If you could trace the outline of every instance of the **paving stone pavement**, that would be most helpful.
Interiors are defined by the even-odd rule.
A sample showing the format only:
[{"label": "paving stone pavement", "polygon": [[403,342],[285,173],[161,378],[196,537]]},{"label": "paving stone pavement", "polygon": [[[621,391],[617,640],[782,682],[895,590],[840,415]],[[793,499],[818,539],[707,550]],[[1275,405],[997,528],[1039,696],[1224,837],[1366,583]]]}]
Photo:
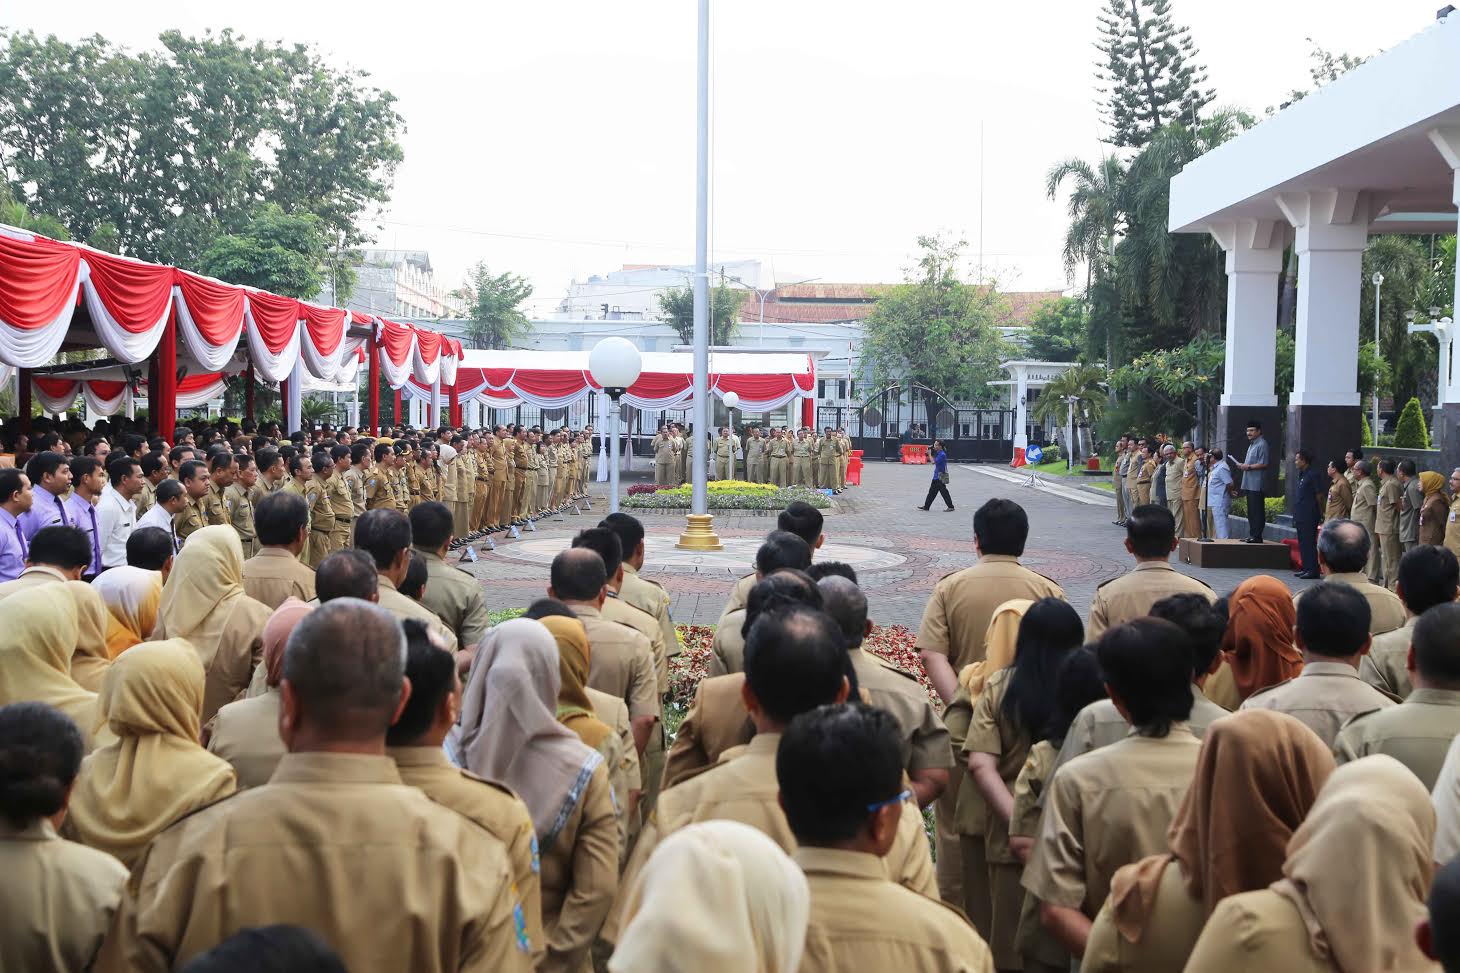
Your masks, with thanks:
[{"label": "paving stone pavement", "polygon": [[[825,531],[829,543],[859,546],[897,555],[901,563],[859,571],[874,621],[917,628],[929,593],[940,577],[976,562],[972,538],[972,514],[984,501],[998,496],[1018,501],[1029,514],[1031,530],[1023,563],[1061,584],[1071,602],[1084,618],[1098,584],[1126,572],[1133,562],[1123,548],[1124,532],[1113,525],[1114,507],[1083,503],[1002,481],[970,467],[953,466],[950,487],[957,510],[944,513],[940,500],[929,513],[919,510],[930,478],[930,467],[873,462],[864,469],[863,483],[834,498],[835,509],[827,511]],[[670,591],[673,616],[677,623],[714,624],[737,576],[752,570],[753,549],[748,543],[745,567],[671,568],[648,561],[643,572]],[[498,552],[483,552],[478,563],[460,565],[482,581],[489,610],[523,606],[546,593],[548,564],[509,554],[514,541],[499,541]],[[556,541],[566,548],[576,531],[595,525],[608,509],[602,485],[595,485],[593,512],[548,520],[523,536],[526,542]],[[715,516],[715,528],[722,538],[755,540],[775,527],[774,512]],[[1183,564],[1176,567],[1208,584],[1224,595],[1257,571],[1199,568]],[[683,512],[629,511],[641,517],[650,536],[673,541],[684,527]],[[1292,589],[1308,585],[1283,572],[1278,577]],[[644,478],[633,475],[622,487]],[[548,545],[533,544],[541,552]]]}]

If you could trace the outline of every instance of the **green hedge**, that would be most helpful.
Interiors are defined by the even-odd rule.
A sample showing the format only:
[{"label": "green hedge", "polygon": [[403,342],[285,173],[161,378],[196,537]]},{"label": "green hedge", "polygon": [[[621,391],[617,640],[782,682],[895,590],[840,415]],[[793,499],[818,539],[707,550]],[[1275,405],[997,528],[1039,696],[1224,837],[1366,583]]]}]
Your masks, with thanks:
[{"label": "green hedge", "polygon": [[[1285,512],[1285,497],[1278,496],[1264,498],[1264,508],[1267,521],[1270,522]],[[1233,516],[1247,518],[1247,501],[1245,497],[1234,499],[1230,513]]]},{"label": "green hedge", "polygon": [[1425,421],[1423,409],[1418,399],[1412,397],[1405,405],[1396,424],[1393,444],[1394,448],[1415,449],[1430,449],[1430,440]]}]

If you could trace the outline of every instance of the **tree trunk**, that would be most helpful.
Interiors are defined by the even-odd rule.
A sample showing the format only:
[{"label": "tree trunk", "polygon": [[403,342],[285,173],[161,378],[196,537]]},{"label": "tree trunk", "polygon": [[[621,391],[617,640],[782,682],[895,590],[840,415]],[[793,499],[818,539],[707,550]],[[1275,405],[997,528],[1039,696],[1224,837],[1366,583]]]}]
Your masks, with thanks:
[{"label": "tree trunk", "polygon": [[1289,248],[1283,273],[1280,280],[1277,327],[1289,329],[1295,326],[1296,308],[1297,268],[1297,257],[1295,248]]}]

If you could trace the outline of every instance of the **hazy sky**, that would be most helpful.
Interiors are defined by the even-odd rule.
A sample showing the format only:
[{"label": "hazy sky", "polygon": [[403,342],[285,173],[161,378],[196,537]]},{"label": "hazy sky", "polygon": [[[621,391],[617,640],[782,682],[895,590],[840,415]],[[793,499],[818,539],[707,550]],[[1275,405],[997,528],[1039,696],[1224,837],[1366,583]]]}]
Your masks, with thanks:
[{"label": "hazy sky", "polygon": [[[1062,287],[1063,206],[1045,198],[1044,175],[1054,162],[1072,155],[1097,160],[1103,150],[1093,81],[1098,0],[1010,3],[941,0],[714,0],[712,44],[712,258],[769,258],[781,280],[882,281],[899,279],[918,235],[943,230],[966,237],[975,262],[981,221],[985,263],[1010,290]],[[393,199],[382,215],[379,246],[430,250],[438,275],[453,286],[476,259],[532,278],[538,309],[557,303],[569,281],[631,263],[690,262],[693,248],[695,0],[529,0],[516,2],[351,4],[257,0],[245,4],[71,1],[10,7],[7,25],[74,39],[95,32],[133,48],[153,46],[159,31],[232,27],[248,36],[316,44],[330,59],[370,70],[375,83],[395,93],[407,125]],[[1392,46],[1431,23],[1438,0],[1172,0],[1177,20],[1190,26],[1221,103],[1260,112],[1308,81],[1308,36],[1330,50],[1367,55]]]}]

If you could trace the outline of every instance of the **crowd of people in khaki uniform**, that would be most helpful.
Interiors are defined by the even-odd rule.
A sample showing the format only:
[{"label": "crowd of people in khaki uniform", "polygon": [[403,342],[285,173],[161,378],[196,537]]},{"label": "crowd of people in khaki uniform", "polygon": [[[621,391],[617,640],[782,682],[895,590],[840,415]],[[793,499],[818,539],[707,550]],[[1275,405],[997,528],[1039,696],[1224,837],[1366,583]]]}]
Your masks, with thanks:
[{"label": "crowd of people in khaki uniform", "polygon": [[[1180,521],[1167,504],[1135,503],[1123,518],[1133,570],[1098,587],[1085,623],[1059,585],[1021,565],[1030,522],[1017,503],[990,499],[973,517],[977,562],[934,585],[915,641],[937,704],[916,679],[863,649],[874,622],[854,568],[814,557],[825,541],[824,515],[803,502],[787,506],[725,603],[704,677],[673,738],[664,732],[670,660],[679,651],[667,590],[644,577],[644,524],[620,512],[577,534],[553,560],[545,593],[519,618],[490,625],[482,583],[446,560],[465,537],[572,501],[590,456],[579,433],[502,428],[356,438],[350,429],[287,443],[195,430],[138,458],[122,436],[105,474],[133,520],[120,565],[105,562],[112,526],[92,525],[97,463],[69,465],[44,432],[0,467],[0,567],[14,535],[23,567],[0,587],[6,621],[0,657],[0,968],[32,970],[806,970],[1357,970],[1454,968],[1460,899],[1460,562],[1444,544],[1417,543],[1401,555],[1390,590],[1368,576],[1374,535],[1361,504],[1322,526],[1317,552],[1324,580],[1296,595],[1274,577],[1253,576],[1224,598],[1171,566]],[[727,477],[742,450],[751,477],[797,459],[796,438],[725,432]],[[830,430],[798,458],[837,470],[837,435]],[[936,862],[922,820],[934,810]]]},{"label": "crowd of people in khaki uniform", "polygon": [[[777,427],[750,426],[743,438],[723,425],[707,442],[711,478],[718,480],[741,480],[784,487],[796,486],[842,493],[847,487],[846,477],[852,446],[844,428],[825,428],[819,437],[810,426],[794,431]],[[690,481],[688,466],[692,446],[684,426],[678,423],[668,423],[660,426],[652,442],[656,486],[678,486]]]}]

